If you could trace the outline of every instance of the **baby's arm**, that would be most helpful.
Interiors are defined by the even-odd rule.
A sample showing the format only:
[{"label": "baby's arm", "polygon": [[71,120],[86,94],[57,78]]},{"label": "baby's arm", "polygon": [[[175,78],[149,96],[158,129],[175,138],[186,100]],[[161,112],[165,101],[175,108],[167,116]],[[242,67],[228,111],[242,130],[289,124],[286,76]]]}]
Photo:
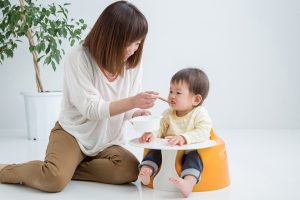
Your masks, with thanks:
[{"label": "baby's arm", "polygon": [[158,138],[164,137],[165,133],[166,133],[169,126],[168,119],[168,110],[164,112],[163,115],[162,119],[160,121],[160,129],[158,131],[152,132],[146,132],[139,138],[139,142],[143,143],[147,142],[151,142],[156,137],[160,137]]},{"label": "baby's arm", "polygon": [[212,127],[212,123],[210,118],[206,110],[202,110],[202,112],[197,113],[197,114],[194,121],[194,129],[187,132],[181,134],[185,139],[187,144],[197,143],[209,140],[210,136],[210,131]]}]

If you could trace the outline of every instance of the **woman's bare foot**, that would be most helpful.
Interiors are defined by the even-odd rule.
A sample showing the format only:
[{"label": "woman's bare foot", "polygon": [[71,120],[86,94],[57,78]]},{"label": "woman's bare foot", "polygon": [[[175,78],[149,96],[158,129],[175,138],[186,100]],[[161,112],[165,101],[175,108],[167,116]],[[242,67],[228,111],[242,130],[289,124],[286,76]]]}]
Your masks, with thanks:
[{"label": "woman's bare foot", "polygon": [[193,188],[197,181],[195,177],[193,176],[188,175],[183,178],[185,179],[183,179],[179,177],[171,177],[169,178],[170,182],[172,182],[181,192],[186,199],[190,194],[192,192]]},{"label": "woman's bare foot", "polygon": [[138,178],[144,185],[148,185],[150,182],[150,176],[152,175],[153,171],[154,170],[150,167],[146,166],[142,166],[142,167],[139,174]]},{"label": "woman's bare foot", "polygon": [[8,166],[5,164],[0,164],[0,172],[4,167]]}]

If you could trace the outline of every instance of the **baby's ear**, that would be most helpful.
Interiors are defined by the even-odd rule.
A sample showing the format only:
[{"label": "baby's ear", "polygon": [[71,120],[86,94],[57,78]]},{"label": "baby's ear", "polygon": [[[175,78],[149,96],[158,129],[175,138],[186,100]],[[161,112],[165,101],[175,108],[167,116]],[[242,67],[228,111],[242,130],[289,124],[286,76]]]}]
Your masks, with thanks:
[{"label": "baby's ear", "polygon": [[200,103],[201,105],[202,100],[202,96],[199,94],[198,94],[194,96],[194,100],[193,105],[195,107],[199,105]]}]

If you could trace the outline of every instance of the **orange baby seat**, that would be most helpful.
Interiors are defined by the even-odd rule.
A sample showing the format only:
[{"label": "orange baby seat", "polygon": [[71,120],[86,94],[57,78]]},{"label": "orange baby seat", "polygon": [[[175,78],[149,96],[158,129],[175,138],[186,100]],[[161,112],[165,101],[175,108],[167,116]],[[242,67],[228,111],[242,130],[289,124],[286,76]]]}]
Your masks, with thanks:
[{"label": "orange baby seat", "polygon": [[[196,184],[193,189],[193,192],[207,191],[220,189],[225,187],[229,185],[230,183],[229,171],[228,167],[227,156],[224,140],[216,135],[212,128],[210,134],[210,139],[216,141],[216,145],[210,147],[197,150],[202,159],[203,165],[203,171],[199,183]],[[177,173],[180,174],[181,170],[182,160],[184,152],[183,150],[179,150],[177,154],[176,161],[175,165]],[[153,178],[152,176],[148,187],[153,188]],[[144,157],[148,153],[149,149],[144,149]]]}]

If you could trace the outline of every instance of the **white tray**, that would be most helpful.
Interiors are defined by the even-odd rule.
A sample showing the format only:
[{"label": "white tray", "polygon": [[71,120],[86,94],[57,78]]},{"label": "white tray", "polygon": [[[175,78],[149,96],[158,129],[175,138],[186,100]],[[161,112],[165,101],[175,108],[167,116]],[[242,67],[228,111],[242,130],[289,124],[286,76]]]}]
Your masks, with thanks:
[{"label": "white tray", "polygon": [[217,142],[213,140],[209,140],[202,142],[193,144],[178,146],[180,145],[172,146],[172,147],[167,145],[167,140],[165,139],[159,138],[155,138],[152,142],[140,143],[137,137],[136,139],[132,139],[129,143],[130,145],[143,148],[155,149],[168,150],[187,150],[196,149],[207,148],[215,145],[216,143]]}]

